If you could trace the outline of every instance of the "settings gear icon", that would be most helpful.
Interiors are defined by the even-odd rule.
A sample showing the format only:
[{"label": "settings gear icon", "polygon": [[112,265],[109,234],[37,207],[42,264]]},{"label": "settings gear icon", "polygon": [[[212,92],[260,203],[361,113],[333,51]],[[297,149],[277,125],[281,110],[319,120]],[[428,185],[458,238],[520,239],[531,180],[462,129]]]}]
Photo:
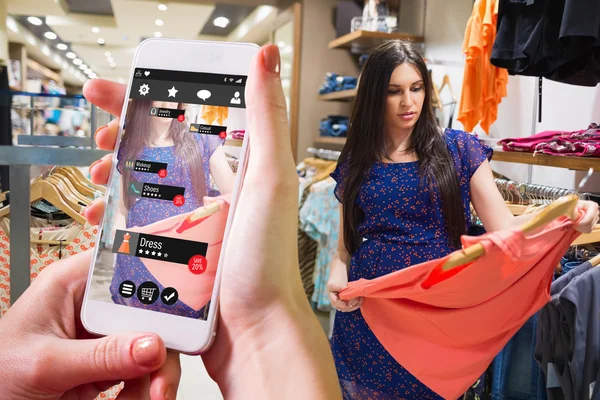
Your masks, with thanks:
[{"label": "settings gear icon", "polygon": [[144,96],[148,94],[150,89],[148,85],[146,84],[144,84],[140,86],[139,91],[140,95],[142,95]]}]

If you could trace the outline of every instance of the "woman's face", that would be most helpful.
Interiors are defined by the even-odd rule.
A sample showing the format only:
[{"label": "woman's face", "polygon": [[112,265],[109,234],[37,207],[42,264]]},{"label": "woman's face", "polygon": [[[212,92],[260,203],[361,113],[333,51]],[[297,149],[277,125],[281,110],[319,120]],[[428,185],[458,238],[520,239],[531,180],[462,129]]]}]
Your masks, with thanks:
[{"label": "woman's face", "polygon": [[398,132],[411,132],[421,114],[425,98],[425,91],[423,79],[417,69],[408,63],[404,63],[395,68],[389,81],[385,117],[385,129],[387,133]]}]

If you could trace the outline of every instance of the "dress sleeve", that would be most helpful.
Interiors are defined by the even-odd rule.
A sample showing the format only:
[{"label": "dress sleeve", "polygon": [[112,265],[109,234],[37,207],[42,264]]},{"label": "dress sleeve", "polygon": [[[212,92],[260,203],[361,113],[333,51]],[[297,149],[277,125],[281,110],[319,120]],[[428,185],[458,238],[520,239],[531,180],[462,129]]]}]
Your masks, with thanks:
[{"label": "dress sleeve", "polygon": [[334,194],[340,203],[342,203],[343,196],[344,192],[345,180],[347,174],[348,168],[348,164],[345,162],[339,162],[336,168],[330,175],[336,182],[336,185],[334,190]]},{"label": "dress sleeve", "polygon": [[457,136],[457,144],[463,168],[465,168],[469,178],[470,179],[480,166],[486,159],[491,161],[493,153],[492,148],[479,141],[479,139],[473,135],[466,132],[459,132]]}]

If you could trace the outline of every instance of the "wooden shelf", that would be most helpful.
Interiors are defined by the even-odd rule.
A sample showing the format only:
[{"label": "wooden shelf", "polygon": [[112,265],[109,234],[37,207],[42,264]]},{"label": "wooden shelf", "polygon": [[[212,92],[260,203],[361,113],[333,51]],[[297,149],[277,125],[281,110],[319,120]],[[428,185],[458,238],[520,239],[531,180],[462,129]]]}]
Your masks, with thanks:
[{"label": "wooden shelf", "polygon": [[323,101],[350,101],[356,97],[357,89],[350,89],[352,90],[347,90],[334,92],[321,95],[319,95],[319,99]]},{"label": "wooden shelf", "polygon": [[499,150],[494,150],[493,161],[507,162],[563,168],[574,170],[586,171],[590,168],[594,168],[595,171],[600,171],[600,158],[584,157],[554,156],[539,154],[533,155],[533,153],[507,152]]},{"label": "wooden shelf", "polygon": [[244,140],[238,139],[227,139],[225,143],[226,146],[229,146],[242,147],[243,141]]},{"label": "wooden shelf", "polygon": [[346,141],[346,137],[317,137],[314,141],[316,147],[325,148],[336,150],[340,150],[345,145]]},{"label": "wooden shelf", "polygon": [[368,49],[373,48],[387,41],[400,39],[403,40],[408,40],[419,43],[424,41],[424,38],[421,36],[403,33],[389,33],[383,32],[358,30],[337,38],[329,43],[329,49],[338,49],[355,47]]}]

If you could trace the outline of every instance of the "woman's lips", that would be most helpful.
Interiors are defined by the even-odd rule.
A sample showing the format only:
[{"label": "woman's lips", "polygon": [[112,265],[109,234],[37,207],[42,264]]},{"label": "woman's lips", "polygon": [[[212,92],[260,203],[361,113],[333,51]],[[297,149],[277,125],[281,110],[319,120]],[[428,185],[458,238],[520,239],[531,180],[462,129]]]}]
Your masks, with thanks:
[{"label": "woman's lips", "polygon": [[412,120],[414,116],[417,113],[413,112],[409,112],[405,113],[399,114],[399,117],[404,120],[407,121],[408,121]]}]

